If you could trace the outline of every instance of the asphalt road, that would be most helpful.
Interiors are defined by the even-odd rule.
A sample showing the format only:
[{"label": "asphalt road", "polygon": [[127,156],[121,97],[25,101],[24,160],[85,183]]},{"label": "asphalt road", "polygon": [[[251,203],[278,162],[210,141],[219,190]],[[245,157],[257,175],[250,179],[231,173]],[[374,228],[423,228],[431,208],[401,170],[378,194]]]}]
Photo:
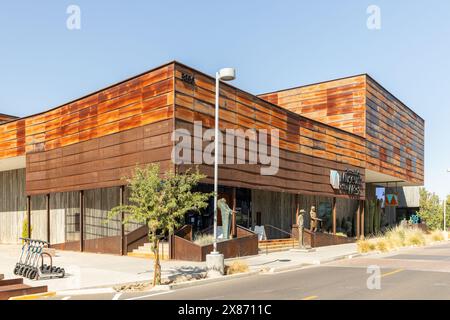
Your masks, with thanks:
[{"label": "asphalt road", "polygon": [[328,299],[439,299],[450,299],[450,244],[445,244],[421,248],[404,249],[400,251],[387,254],[380,254],[339,261],[312,267],[272,274],[261,274],[239,279],[231,280],[194,287],[170,291],[91,295],[67,297],[57,297],[53,299],[85,299],[146,300],[155,299],[160,300],[173,299],[177,300],[242,299],[274,300],[285,299],[307,300]]}]

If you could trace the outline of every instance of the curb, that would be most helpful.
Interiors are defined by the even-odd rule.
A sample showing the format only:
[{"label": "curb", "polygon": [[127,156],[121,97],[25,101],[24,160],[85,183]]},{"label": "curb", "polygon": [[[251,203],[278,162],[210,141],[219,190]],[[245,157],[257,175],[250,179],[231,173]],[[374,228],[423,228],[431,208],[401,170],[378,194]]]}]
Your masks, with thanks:
[{"label": "curb", "polygon": [[205,284],[206,284],[225,281],[235,279],[247,277],[261,273],[258,269],[257,271],[252,271],[244,273],[237,274],[218,277],[216,278],[209,278],[198,280],[182,282],[177,284],[172,284],[166,285],[167,287],[166,291],[167,290],[172,290],[198,286]]},{"label": "curb", "polygon": [[[193,287],[218,282],[247,277],[261,273],[259,271],[252,271],[244,273],[237,274],[224,276],[215,278],[209,278],[198,280],[187,281],[179,283],[166,285],[161,285],[153,287],[150,289],[141,292],[167,291],[178,289]],[[56,292],[52,295],[64,296],[68,296],[87,295],[91,294],[114,293],[120,293],[116,291],[111,287],[107,288],[85,289],[78,289],[63,291]]]},{"label": "curb", "polygon": [[107,288],[103,288],[83,289],[76,289],[70,290],[58,291],[57,290],[56,295],[61,296],[66,296],[85,295],[95,294],[114,293],[118,293],[111,287]]},{"label": "curb", "polygon": [[346,259],[352,259],[360,256],[362,255],[356,252],[355,253],[338,256],[330,258],[328,258],[320,260],[313,260],[311,263],[305,262],[294,265],[281,267],[275,267],[270,269],[268,273],[273,273],[282,272],[300,269],[304,267],[309,266],[319,265],[330,262]]},{"label": "curb", "polygon": [[56,292],[44,292],[46,293],[42,293],[26,295],[11,297],[7,300],[35,300],[44,297],[51,297],[56,295]]}]

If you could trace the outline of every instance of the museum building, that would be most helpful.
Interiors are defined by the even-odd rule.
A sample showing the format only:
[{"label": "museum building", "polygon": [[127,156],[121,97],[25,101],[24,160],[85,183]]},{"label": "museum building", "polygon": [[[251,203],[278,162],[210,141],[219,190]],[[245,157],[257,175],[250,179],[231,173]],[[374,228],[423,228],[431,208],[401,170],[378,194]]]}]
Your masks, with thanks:
[{"label": "museum building", "polygon": [[[257,95],[251,94],[224,82],[220,87],[220,130],[233,129],[277,129],[279,145],[279,168],[274,175],[261,175],[262,164],[224,164],[219,166],[219,198],[225,198],[232,210],[231,239],[218,243],[227,257],[252,254],[259,250],[282,249],[296,242],[298,214],[305,209],[305,241],[313,246],[351,242],[367,233],[367,221],[376,202],[376,187],[388,187],[395,196],[395,189],[405,186],[422,186],[424,177],[424,120],[367,74],[354,76]],[[204,130],[214,128],[215,78],[178,62],[174,61],[42,113],[22,118],[0,114],[0,243],[19,243],[25,227],[32,237],[48,241],[53,248],[101,253],[126,254],[136,252],[146,241],[146,226],[136,223],[121,224],[127,213],[112,220],[106,220],[107,213],[115,206],[128,202],[129,191],[123,178],[131,175],[136,166],[157,163],[163,171],[183,172],[194,164],[178,164],[171,160],[174,147],[173,131],[180,129],[194,133],[194,124],[200,122]],[[194,244],[196,235],[210,232],[213,219],[212,200],[209,207],[198,214],[187,214],[182,229],[167,237],[167,249],[161,248],[172,259],[202,260],[210,248]],[[206,176],[198,190],[212,191],[213,166],[202,163],[197,166]],[[311,207],[316,209],[320,223],[317,230],[311,229]],[[255,225],[265,230],[255,235]],[[245,147],[245,155],[249,153],[249,143]]]}]

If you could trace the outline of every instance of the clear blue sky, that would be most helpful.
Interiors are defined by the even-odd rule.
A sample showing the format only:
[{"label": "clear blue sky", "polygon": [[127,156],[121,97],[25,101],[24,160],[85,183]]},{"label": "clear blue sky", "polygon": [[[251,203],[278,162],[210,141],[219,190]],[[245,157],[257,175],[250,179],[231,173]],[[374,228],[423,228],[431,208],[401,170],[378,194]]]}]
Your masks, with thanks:
[{"label": "clear blue sky", "polygon": [[[442,196],[450,191],[450,174],[445,173],[450,164],[450,2],[446,0],[436,1],[379,1],[375,0],[319,1],[169,1],[80,1],[18,1],[1,4],[0,16],[0,112],[23,116],[46,110],[171,60],[175,59],[211,74],[222,66],[235,66],[238,71],[237,86],[254,94],[361,73],[369,73],[389,90],[426,120],[426,187]],[[76,3],[81,9],[81,30],[70,31],[66,28],[67,6]],[[367,7],[373,3],[381,8],[381,30],[370,30],[366,27]]]}]

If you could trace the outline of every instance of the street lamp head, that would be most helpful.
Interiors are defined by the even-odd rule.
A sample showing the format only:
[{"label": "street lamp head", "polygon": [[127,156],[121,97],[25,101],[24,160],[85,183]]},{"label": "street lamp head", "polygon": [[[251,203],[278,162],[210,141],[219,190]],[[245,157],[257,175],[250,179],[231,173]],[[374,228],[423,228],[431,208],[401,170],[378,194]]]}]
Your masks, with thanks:
[{"label": "street lamp head", "polygon": [[222,68],[218,73],[218,78],[223,81],[230,81],[235,79],[236,77],[236,73],[234,68]]}]

